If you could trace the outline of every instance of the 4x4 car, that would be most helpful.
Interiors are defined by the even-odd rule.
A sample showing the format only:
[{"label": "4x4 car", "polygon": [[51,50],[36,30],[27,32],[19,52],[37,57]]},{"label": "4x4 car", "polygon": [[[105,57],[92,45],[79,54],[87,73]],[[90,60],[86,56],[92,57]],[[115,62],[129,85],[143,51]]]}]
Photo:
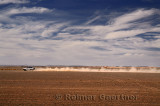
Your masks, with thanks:
[{"label": "4x4 car", "polygon": [[22,69],[25,71],[34,70],[36,69],[33,67],[27,67]]}]

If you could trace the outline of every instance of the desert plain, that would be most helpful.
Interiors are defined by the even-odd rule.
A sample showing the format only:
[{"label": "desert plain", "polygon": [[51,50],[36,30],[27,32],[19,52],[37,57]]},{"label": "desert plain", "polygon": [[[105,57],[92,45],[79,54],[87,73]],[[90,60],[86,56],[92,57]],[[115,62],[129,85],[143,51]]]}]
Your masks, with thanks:
[{"label": "desert plain", "polygon": [[127,72],[84,72],[62,71],[22,71],[23,66],[9,67],[4,67],[0,66],[0,106],[160,106],[160,73],[149,73]]}]

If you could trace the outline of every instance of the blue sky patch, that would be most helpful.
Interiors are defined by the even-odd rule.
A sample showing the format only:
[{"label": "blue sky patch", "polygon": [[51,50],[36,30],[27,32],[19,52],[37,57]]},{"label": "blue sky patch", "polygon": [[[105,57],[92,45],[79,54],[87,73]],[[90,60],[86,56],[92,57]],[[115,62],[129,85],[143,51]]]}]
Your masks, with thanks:
[{"label": "blue sky patch", "polygon": [[[130,65],[135,66],[143,65],[144,66],[160,66],[160,54],[159,50],[160,46],[160,0],[37,0],[33,1],[29,0],[0,0],[0,52],[0,64],[17,65],[22,65],[26,64],[31,65],[46,65],[50,64],[55,65],[96,65],[126,66]],[[12,57],[17,58],[17,62],[7,61]],[[44,62],[37,61],[35,60],[40,60]],[[118,59],[118,61],[114,60]],[[151,62],[148,60],[152,60]]]}]

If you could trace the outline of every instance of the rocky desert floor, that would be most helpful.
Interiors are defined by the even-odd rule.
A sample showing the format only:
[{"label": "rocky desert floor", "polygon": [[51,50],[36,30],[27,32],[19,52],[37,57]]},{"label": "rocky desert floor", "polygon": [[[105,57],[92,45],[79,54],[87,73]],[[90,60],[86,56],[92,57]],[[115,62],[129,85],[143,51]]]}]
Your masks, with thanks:
[{"label": "rocky desert floor", "polygon": [[100,72],[61,72],[25,71],[19,70],[21,71],[15,70],[0,70],[0,106],[58,106],[160,106],[160,73],[128,73],[120,72],[122,73]]}]

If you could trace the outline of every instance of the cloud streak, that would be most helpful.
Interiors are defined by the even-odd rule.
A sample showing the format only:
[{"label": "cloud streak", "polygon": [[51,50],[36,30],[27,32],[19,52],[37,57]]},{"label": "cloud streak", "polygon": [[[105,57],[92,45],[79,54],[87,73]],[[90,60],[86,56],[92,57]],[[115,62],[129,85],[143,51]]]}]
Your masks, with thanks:
[{"label": "cloud streak", "polygon": [[9,3],[16,4],[22,4],[29,3],[29,1],[27,0],[0,0],[0,5],[9,4]]},{"label": "cloud streak", "polygon": [[[73,20],[65,21],[62,19],[55,18],[55,14],[57,14],[55,10],[42,7],[19,7],[15,8],[11,8],[0,11],[1,14],[0,19],[0,51],[0,59],[7,61],[9,65],[14,63],[12,62],[8,62],[10,58],[16,57],[19,62],[15,63],[18,64],[22,63],[31,64],[43,64],[47,65],[52,63],[57,65],[61,64],[62,65],[114,65],[112,64],[123,65],[125,64],[130,65],[153,65],[158,66],[159,58],[155,57],[160,55],[159,51],[160,45],[159,33],[154,37],[158,38],[154,40],[147,40],[137,36],[137,35],[142,34],[147,34],[153,32],[160,33],[160,25],[152,25],[153,20],[145,21],[144,19],[151,17],[155,15],[159,15],[160,10],[156,9],[138,9],[134,11],[130,12],[124,13],[114,18],[107,20],[105,25],[93,25],[92,23],[105,17],[98,15],[89,20],[79,24],[80,25],[75,25]],[[31,13],[34,14],[38,14],[42,16],[41,20],[35,15],[27,15]],[[60,17],[66,17],[71,14],[65,14]],[[150,60],[150,63],[146,62]],[[127,61],[133,61],[130,63]],[[0,64],[4,64],[1,61]]]},{"label": "cloud streak", "polygon": [[[110,20],[111,24],[108,24],[103,26],[97,25],[99,26],[87,26],[86,28],[90,29],[90,33],[93,35],[97,35],[101,36],[105,39],[116,39],[128,37],[136,36],[136,35],[145,33],[150,32],[160,32],[160,27],[158,26],[156,27],[151,25],[152,21],[151,19],[150,22],[139,22],[137,21],[142,20],[146,18],[154,15],[159,13],[160,11],[160,10],[154,9],[147,10],[143,9],[139,9],[130,13],[127,13],[116,18]],[[79,30],[81,28],[80,26]],[[85,27],[84,25],[84,27],[83,30]]]}]

